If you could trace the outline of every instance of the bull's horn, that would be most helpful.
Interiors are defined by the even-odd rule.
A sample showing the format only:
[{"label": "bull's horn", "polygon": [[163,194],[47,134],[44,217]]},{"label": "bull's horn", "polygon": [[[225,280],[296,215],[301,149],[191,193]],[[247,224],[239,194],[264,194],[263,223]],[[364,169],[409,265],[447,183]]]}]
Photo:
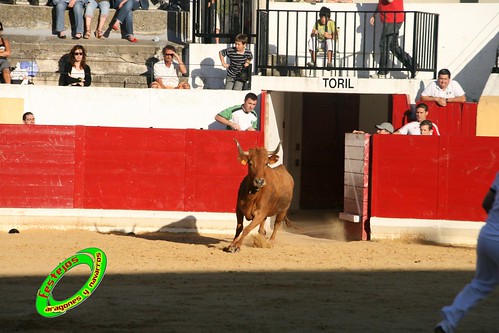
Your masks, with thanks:
[{"label": "bull's horn", "polygon": [[282,142],[280,141],[276,148],[273,152],[267,151],[267,154],[270,155],[268,156],[273,155],[278,153]]},{"label": "bull's horn", "polygon": [[242,155],[248,155],[248,152],[243,151],[243,150],[240,145],[237,139],[234,138],[234,140],[236,143],[238,150],[239,154]]}]

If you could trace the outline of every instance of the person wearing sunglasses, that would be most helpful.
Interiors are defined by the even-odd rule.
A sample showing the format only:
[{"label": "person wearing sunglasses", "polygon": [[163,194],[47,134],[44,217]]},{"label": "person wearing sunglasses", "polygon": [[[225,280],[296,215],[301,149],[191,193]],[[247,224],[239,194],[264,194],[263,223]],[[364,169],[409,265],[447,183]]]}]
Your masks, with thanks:
[{"label": "person wearing sunglasses", "polygon": [[69,54],[69,61],[64,67],[62,75],[62,86],[72,86],[77,87],[90,86],[92,80],[90,67],[86,63],[86,51],[82,45],[75,45],[71,50]]},{"label": "person wearing sunglasses", "polygon": [[187,69],[180,56],[175,51],[175,47],[171,45],[167,45],[163,48],[162,53],[165,60],[157,62],[154,66],[154,80],[150,86],[151,88],[162,89],[190,89],[190,86],[188,82],[179,82],[179,73],[186,78],[188,75]]}]

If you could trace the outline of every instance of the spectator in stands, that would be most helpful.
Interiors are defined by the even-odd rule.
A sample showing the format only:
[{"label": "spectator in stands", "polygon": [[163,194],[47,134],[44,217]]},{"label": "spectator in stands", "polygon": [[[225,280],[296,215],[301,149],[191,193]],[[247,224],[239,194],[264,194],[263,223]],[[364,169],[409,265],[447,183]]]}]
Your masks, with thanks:
[{"label": "spectator in stands", "polygon": [[86,63],[86,51],[82,45],[75,45],[71,50],[69,54],[70,60],[69,62],[65,64],[64,70],[62,74],[63,78],[63,86],[73,86],[77,87],[90,86],[92,80],[90,67]]},{"label": "spectator in stands", "polygon": [[[219,52],[219,56],[222,66],[227,69],[225,88],[227,90],[244,90],[246,82],[248,81],[249,71],[249,66],[253,57],[252,52],[246,49],[246,45],[248,42],[248,37],[243,34],[238,34],[235,39],[235,46],[224,49]],[[225,57],[229,58],[229,63],[225,62]]]},{"label": "spectator in stands", "polygon": [[[416,116],[416,120],[408,123],[403,126],[393,134],[416,135],[421,135],[420,124],[422,121],[427,119],[428,111],[428,107],[425,103],[421,103],[417,105],[415,114]],[[433,123],[433,131],[437,134],[435,135],[440,135],[439,129],[438,129],[437,125]]]},{"label": "spectator in stands", "polygon": [[488,215],[485,224],[481,229],[478,236],[476,250],[477,254],[476,265],[476,271],[472,281],[459,292],[451,305],[443,307],[440,312],[443,320],[433,329],[435,333],[454,333],[459,323],[468,312],[472,308],[492,293],[497,287],[499,283],[499,171],[485,196],[482,203],[482,207]]},{"label": "spectator in stands", "polygon": [[331,14],[330,9],[326,7],[322,7],[319,12],[319,20],[316,21],[314,25],[309,39],[308,40],[308,45],[309,51],[311,55],[311,62],[307,62],[307,66],[311,67],[315,67],[317,63],[316,61],[317,51],[322,49],[327,55],[327,67],[332,68],[333,39],[336,38],[336,29],[335,22],[329,18]]},{"label": "spectator in stands", "polygon": [[85,34],[82,38],[89,39],[91,35],[91,24],[95,10],[99,7],[100,11],[99,21],[96,29],[94,33],[95,37],[99,39],[105,39],[103,31],[104,24],[109,14],[110,6],[110,2],[107,0],[88,0],[85,11]]},{"label": "spectator in stands", "polygon": [[[377,74],[371,75],[372,78],[385,78],[388,73],[387,69],[389,58],[389,52],[391,51],[395,56],[408,70],[413,71],[414,63],[410,55],[403,50],[398,43],[399,35],[399,31],[405,19],[403,0],[378,0],[378,4],[375,11],[378,13],[383,24],[379,45],[380,51],[379,69]],[[370,19],[371,26],[375,24],[375,12]]]},{"label": "spectator in stands", "polygon": [[433,124],[430,120],[426,119],[420,123],[420,134],[423,135],[433,135]]},{"label": "spectator in stands", "polygon": [[25,124],[30,125],[34,125],[35,123],[35,118],[32,112],[25,112],[22,117],[24,125]]},{"label": "spectator in stands", "polygon": [[75,34],[73,39],[81,39],[83,35],[84,24],[83,23],[83,8],[85,4],[85,0],[52,0],[52,3],[55,8],[55,29],[59,38],[64,39],[66,38],[65,29],[65,9],[72,9],[71,14],[72,12],[75,25]]},{"label": "spectator in stands", "polygon": [[0,21],[0,72],[2,73],[3,77],[4,83],[9,84],[11,83],[10,70],[10,63],[7,59],[11,54],[11,49],[9,40],[4,37],[3,36],[3,25]]},{"label": "spectator in stands", "polygon": [[433,81],[429,84],[425,88],[421,95],[421,101],[435,101],[438,105],[442,106],[446,106],[448,102],[466,102],[466,98],[465,93],[463,89],[457,81],[451,79],[451,72],[447,69],[441,69],[438,73],[438,77],[437,81]]},{"label": "spectator in stands", "polygon": [[[224,33],[230,33],[229,29],[230,23],[229,25],[230,17],[230,8],[233,4],[232,5],[232,0],[212,0],[208,2],[208,8],[210,9],[208,12],[210,16],[212,23],[215,26],[214,31],[217,35],[221,33],[221,31]],[[217,45],[220,41],[220,37],[215,37],[215,42]]]},{"label": "spectator in stands", "polygon": [[132,12],[140,8],[147,10],[149,6],[148,0],[116,0],[114,3],[114,7],[117,11],[117,15],[114,23],[112,26],[112,30],[118,31],[121,25],[122,35],[130,42],[134,43],[138,41],[133,34],[133,17]]},{"label": "spectator in stands", "polygon": [[154,66],[154,80],[150,86],[151,88],[164,89],[190,89],[188,82],[179,82],[178,74],[180,73],[183,77],[188,75],[187,69],[180,56],[177,54],[173,45],[166,45],[162,50],[164,60],[157,62]]},{"label": "spectator in stands", "polygon": [[215,120],[222,124],[227,126],[227,129],[231,130],[242,131],[254,131],[257,129],[258,121],[257,113],[254,110],[257,103],[257,96],[253,93],[248,93],[245,97],[244,104],[240,105],[236,105],[228,108],[222,111],[215,116]]},{"label": "spectator in stands", "polygon": [[[388,122],[383,122],[383,123],[376,125],[375,126],[375,127],[377,130],[376,134],[393,134],[394,130],[394,128],[392,124]],[[352,132],[355,134],[365,134],[365,131],[355,130]]]}]

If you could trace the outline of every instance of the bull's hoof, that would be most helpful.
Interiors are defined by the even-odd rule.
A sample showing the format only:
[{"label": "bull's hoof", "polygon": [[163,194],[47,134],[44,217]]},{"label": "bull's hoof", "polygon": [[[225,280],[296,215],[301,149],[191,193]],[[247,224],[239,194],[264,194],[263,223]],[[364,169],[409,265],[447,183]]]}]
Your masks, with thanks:
[{"label": "bull's hoof", "polygon": [[235,253],[240,251],[240,248],[238,247],[232,246],[228,246],[223,249],[224,252],[233,253]]}]

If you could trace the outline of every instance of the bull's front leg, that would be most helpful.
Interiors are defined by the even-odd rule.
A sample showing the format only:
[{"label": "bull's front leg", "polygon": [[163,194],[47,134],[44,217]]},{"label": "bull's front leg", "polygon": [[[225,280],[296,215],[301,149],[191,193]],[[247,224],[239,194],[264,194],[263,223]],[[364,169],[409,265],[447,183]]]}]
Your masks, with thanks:
[{"label": "bull's front leg", "polygon": [[253,220],[250,223],[250,224],[245,227],[238,237],[235,238],[229,246],[224,249],[224,251],[233,253],[238,252],[239,252],[243,242],[244,238],[258,225],[265,221],[266,216],[255,216]]}]

